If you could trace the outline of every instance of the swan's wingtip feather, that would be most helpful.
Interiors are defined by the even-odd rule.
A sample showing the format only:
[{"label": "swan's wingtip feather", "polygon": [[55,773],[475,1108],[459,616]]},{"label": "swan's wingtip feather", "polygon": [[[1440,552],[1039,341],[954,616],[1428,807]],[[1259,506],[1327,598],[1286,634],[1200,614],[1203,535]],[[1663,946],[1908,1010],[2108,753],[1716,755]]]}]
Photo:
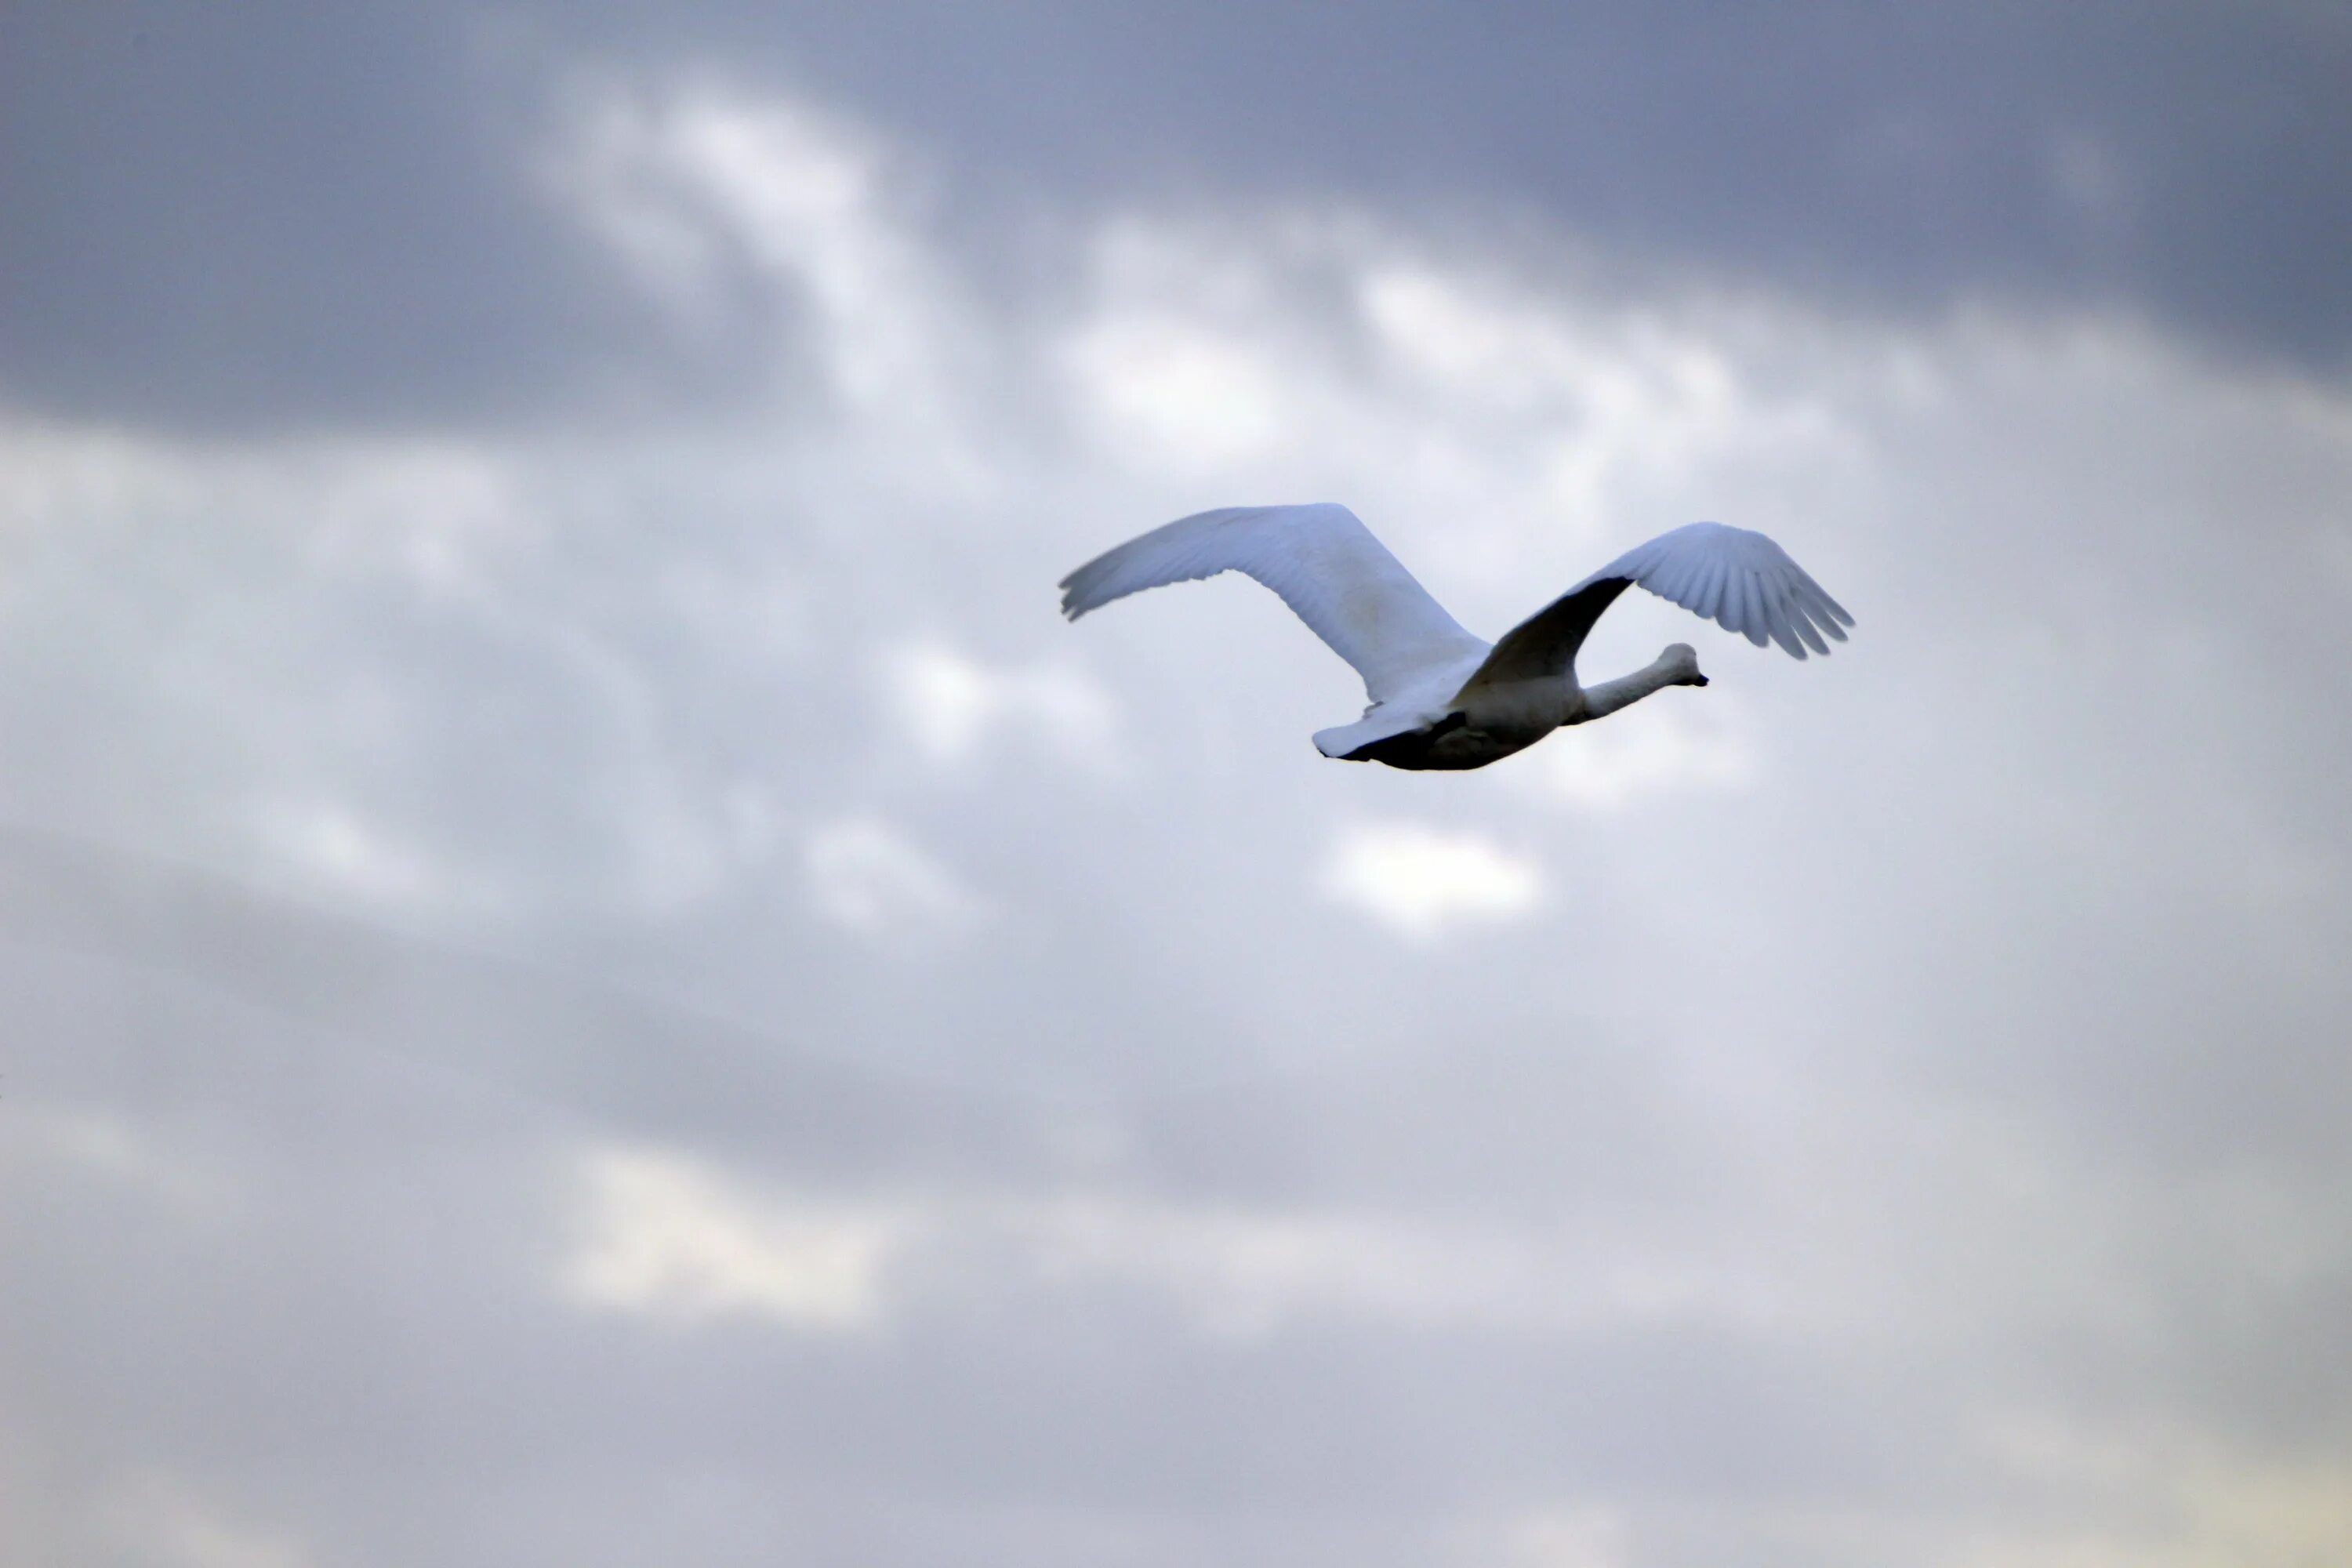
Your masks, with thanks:
[{"label": "swan's wingtip feather", "polygon": [[1111,574],[1103,557],[1088,563],[1072,571],[1059,583],[1061,613],[1067,618],[1074,621],[1119,595],[1107,590]]}]

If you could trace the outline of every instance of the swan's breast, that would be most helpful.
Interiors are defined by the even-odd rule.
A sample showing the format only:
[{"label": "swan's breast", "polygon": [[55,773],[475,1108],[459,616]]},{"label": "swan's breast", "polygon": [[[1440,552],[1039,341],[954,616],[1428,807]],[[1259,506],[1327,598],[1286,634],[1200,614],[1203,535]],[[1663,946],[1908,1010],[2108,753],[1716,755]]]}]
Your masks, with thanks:
[{"label": "swan's breast", "polygon": [[1523,736],[1522,746],[1582,717],[1582,694],[1572,683],[1554,678],[1476,686],[1461,693],[1456,704],[1469,727],[1500,736]]}]

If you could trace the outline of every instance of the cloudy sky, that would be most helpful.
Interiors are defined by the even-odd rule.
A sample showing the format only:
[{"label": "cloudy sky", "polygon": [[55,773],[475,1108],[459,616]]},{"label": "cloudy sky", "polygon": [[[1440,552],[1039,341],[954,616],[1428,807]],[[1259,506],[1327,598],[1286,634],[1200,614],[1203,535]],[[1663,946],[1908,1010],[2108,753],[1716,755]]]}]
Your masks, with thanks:
[{"label": "cloudy sky", "polygon": [[[2335,1563],[2352,1553],[2352,883],[2342,779],[2352,752],[2352,20],[2326,4],[1807,7],[742,4],[196,7],[26,0],[0,17],[0,1559],[46,1568],[600,1568],[646,1563],[1354,1568],[2184,1568]],[[1584,663],[1605,676],[1687,638],[1713,678],[1477,773],[1421,776],[1321,760],[1307,735],[1358,712],[1355,679],[1261,590],[1229,577],[1062,623],[1055,581],[1125,536],[1205,506],[1308,499],[1351,504],[1469,626],[1491,636],[1628,544],[1702,516],[1772,532],[1859,616],[1850,646],[1799,666],[1643,598],[1611,612]]]}]

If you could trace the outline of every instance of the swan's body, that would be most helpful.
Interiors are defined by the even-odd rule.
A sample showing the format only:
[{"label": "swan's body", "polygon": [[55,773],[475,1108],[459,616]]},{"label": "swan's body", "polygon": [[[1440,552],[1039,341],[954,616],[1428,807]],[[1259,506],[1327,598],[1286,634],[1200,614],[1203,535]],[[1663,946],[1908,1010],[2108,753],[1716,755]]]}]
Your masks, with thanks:
[{"label": "swan's body", "polygon": [[1079,568],[1062,582],[1064,612],[1070,619],[1144,588],[1239,571],[1270,588],[1364,679],[1370,703],[1360,721],[1317,732],[1313,741],[1325,756],[1419,770],[1477,768],[1526,748],[1559,728],[1599,719],[1669,685],[1706,686],[1691,647],[1676,643],[1643,669],[1587,688],[1577,679],[1575,656],[1600,615],[1629,586],[1638,584],[1763,647],[1770,639],[1801,660],[1808,646],[1825,656],[1853,619],[1768,536],[1706,521],[1679,527],[1627,552],[1490,645],[1461,627],[1345,506],[1320,504],[1216,510],[1187,517],[1139,536]]}]

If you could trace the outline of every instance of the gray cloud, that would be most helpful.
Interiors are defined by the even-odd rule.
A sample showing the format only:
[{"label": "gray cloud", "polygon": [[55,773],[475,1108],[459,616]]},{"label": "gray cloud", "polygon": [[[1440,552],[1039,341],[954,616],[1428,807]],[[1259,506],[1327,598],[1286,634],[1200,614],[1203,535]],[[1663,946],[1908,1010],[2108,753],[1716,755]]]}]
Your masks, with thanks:
[{"label": "gray cloud", "polygon": [[1822,7],[1793,16],[1724,10],[1664,21],[1645,6],[1355,7],[1246,16],[1182,7],[695,6],[416,7],[370,16],[261,6],[202,19],[169,6],[24,10],[9,20],[0,342],[11,396],[38,408],[193,427],[455,423],[719,405],[758,389],[777,366],[749,345],[791,329],[798,310],[740,273],[725,327],[681,335],[551,205],[536,164],[582,68],[717,70],[884,125],[939,176],[938,200],[1000,283],[1017,288],[1041,258],[1026,215],[1052,205],[1241,194],[1405,202],[1486,228],[1512,212],[1573,237],[1636,278],[1663,270],[1773,288],[1899,317],[1978,301],[2137,312],[2224,351],[2334,373],[2352,335],[2340,257],[2352,244],[2352,210],[2332,174],[2352,157],[2352,120],[2340,93],[2352,38],[2324,7],[1979,7],[1930,18]]},{"label": "gray cloud", "polygon": [[[953,136],[770,87],[749,52],[730,79],[606,65],[531,132],[549,241],[678,334],[730,333],[747,294],[790,324],[740,335],[746,381],[709,406],[516,416],[448,400],[426,430],[362,396],[299,421],[260,404],[193,434],[160,403],[17,409],[0,428],[0,814],[1,1557],[74,1563],[808,1562],[2004,1564],[2074,1553],[2150,1568],[2339,1553],[2348,1394],[2326,1353],[2346,1283],[2342,768],[2352,416],[2327,383],[2220,362],[2106,311],[1855,312],[1837,296],[1529,265],[1579,241],[1454,224],[1342,169],[1236,170],[1223,194],[1061,190],[1011,264],[930,182],[947,155],[1022,168],[1013,131]],[[1462,779],[1332,766],[1305,739],[1360,701],[1346,673],[1255,588],[1220,581],[1064,626],[1049,585],[1104,542],[1201,503],[1340,495],[1472,626],[1492,631],[1646,530],[1706,514],[1770,529],[1864,617],[1852,647],[1801,667],[1720,638],[1701,645],[1715,684]],[[1612,611],[1590,662],[1631,667],[1690,623],[1646,601]]]},{"label": "gray cloud", "polygon": [[751,368],[717,345],[679,342],[607,254],[581,246],[534,176],[531,160],[547,115],[548,83],[499,51],[495,26],[436,8],[329,16],[303,6],[260,6],[207,17],[166,5],[18,8],[6,24],[0,190],[12,216],[0,246],[0,353],[13,400],[77,416],[196,428],[401,426],[437,428],[559,408],[632,404],[652,386],[668,402],[740,393]]},{"label": "gray cloud", "polygon": [[[1107,197],[1175,180],[1391,195],[1439,205],[1499,198],[1630,255],[1905,310],[1977,297],[2119,304],[2258,352],[2339,366],[2352,319],[2337,267],[2352,214],[2328,176],[2352,143],[2340,83],[2352,41],[2338,18],[2312,6],[1980,6],[1928,16],[1820,6],[1796,14],[1717,8],[1665,20],[1640,5],[1433,7],[1385,5],[1218,16],[1197,8],[1020,7],[1009,14],[942,5],[878,14],[820,6],[778,21],[771,9],[713,8],[730,44],[760,49],[803,85],[924,132],[952,166],[985,174],[1003,165]],[[667,17],[617,30],[634,48],[660,48]]]}]

